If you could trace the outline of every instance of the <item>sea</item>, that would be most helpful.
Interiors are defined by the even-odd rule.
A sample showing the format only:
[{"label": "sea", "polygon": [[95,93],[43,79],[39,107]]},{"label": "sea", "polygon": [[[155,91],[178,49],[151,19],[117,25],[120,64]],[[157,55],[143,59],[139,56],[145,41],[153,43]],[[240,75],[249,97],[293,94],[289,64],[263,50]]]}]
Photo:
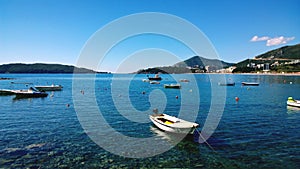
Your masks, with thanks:
[{"label": "sea", "polygon": [[[300,76],[284,75],[212,74],[162,74],[160,84],[149,84],[146,74],[0,74],[0,76],[14,79],[0,81],[0,89],[24,89],[36,85],[45,85],[58,84],[64,86],[62,91],[47,92],[48,96],[44,98],[32,98],[18,99],[13,95],[0,97],[0,168],[170,168],[289,168],[293,169],[300,168],[300,109],[288,107],[286,102],[289,97],[300,100]],[[153,125],[149,119],[153,109],[183,119],[196,122],[200,125],[195,134],[178,139],[177,135],[162,131]],[[170,89],[164,88],[164,84],[181,83],[181,89]],[[258,82],[260,86],[242,86],[242,82]],[[220,86],[218,83],[235,82],[235,86]],[[181,82],[180,79],[186,79],[190,82]]]}]

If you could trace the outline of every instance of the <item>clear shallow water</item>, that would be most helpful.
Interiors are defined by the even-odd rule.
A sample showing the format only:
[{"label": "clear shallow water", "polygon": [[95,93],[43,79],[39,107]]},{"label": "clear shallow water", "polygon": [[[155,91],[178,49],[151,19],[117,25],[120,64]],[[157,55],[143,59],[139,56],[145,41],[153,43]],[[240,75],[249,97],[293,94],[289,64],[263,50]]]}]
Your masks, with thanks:
[{"label": "clear shallow water", "polygon": [[[14,77],[16,80],[0,80],[0,89],[22,89],[27,87],[23,84],[13,84],[9,82],[31,82],[35,84],[60,84],[64,86],[64,90],[52,93],[54,97],[14,100],[14,96],[0,96],[0,166],[6,168],[24,168],[28,167],[37,168],[67,168],[71,167],[82,168],[139,168],[143,167],[150,168],[166,167],[195,168],[299,168],[300,154],[300,110],[287,108],[286,103],[287,97],[292,96],[296,99],[300,99],[300,76],[230,75],[226,75],[226,79],[230,79],[237,84],[233,87],[217,86],[219,91],[226,89],[226,102],[222,118],[215,132],[208,141],[215,151],[211,150],[207,145],[194,142],[193,138],[187,138],[165,153],[153,157],[138,159],[134,159],[117,156],[106,151],[91,140],[83,130],[75,112],[72,95],[72,75],[10,75],[4,74],[0,77]],[[166,90],[160,85],[151,85],[142,81],[146,75],[136,75],[132,80],[130,75],[97,75],[95,82],[95,89],[96,101],[105,119],[114,129],[127,136],[144,138],[157,136],[161,139],[172,140],[173,136],[160,131],[149,122],[141,123],[132,122],[120,115],[114,105],[115,101],[119,101],[121,112],[130,114],[129,110],[130,105],[124,103],[126,99],[124,94],[116,94],[117,98],[112,98],[111,88],[112,84],[116,84],[116,91],[124,88],[117,88],[130,80],[128,97],[132,106],[143,113],[139,114],[137,118],[141,120],[148,120],[148,110],[152,110],[149,97],[153,97],[151,102],[161,102],[162,97],[166,97],[166,112],[176,116],[180,108],[181,99],[180,90]],[[200,108],[196,121],[202,125],[208,114],[212,97],[211,88],[219,82],[218,75],[200,75],[194,75],[199,86],[200,100]],[[91,81],[93,76],[82,75],[82,85],[75,89],[83,103],[90,103],[90,95],[93,90],[83,82]],[[191,83],[182,83],[182,91],[192,93],[197,90],[191,88]],[[241,81],[259,82],[260,86],[241,87]],[[164,79],[162,83],[172,82],[172,76],[162,75]],[[192,75],[172,75],[178,78],[190,79]],[[155,91],[160,90],[164,94],[150,95]],[[237,95],[240,99],[238,103],[234,100]],[[84,94],[79,92],[84,89]],[[179,95],[179,99],[174,98]],[[70,107],[65,106],[70,103]]]}]

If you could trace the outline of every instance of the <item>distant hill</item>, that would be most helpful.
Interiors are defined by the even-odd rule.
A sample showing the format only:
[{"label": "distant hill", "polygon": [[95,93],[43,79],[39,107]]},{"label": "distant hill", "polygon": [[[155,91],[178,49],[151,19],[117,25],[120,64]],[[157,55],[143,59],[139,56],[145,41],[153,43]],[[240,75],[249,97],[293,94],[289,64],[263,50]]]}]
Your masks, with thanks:
[{"label": "distant hill", "polygon": [[15,63],[11,64],[6,64],[0,65],[0,73],[74,73],[72,72],[81,73],[108,73],[106,72],[97,72],[89,69],[83,68],[79,68],[74,66],[57,64],[46,64],[40,63],[30,64]]},{"label": "distant hill", "polygon": [[260,55],[256,56],[255,59],[300,59],[300,44],[296,44],[298,45],[288,46],[286,46],[273,50],[270,51]]},{"label": "distant hill", "polygon": [[216,70],[225,68],[234,65],[234,63],[228,63],[220,60],[214,59],[209,59],[197,56],[194,56],[184,61],[180,62],[177,63],[172,66],[159,67],[151,68],[140,70],[136,73],[149,73],[153,74],[158,73],[194,73],[199,72],[214,71]]},{"label": "distant hill", "polygon": [[236,69],[232,72],[235,73],[243,72],[245,73],[266,70],[278,72],[299,72],[300,70],[300,44],[295,44],[297,45],[290,46],[286,46],[273,50],[267,52],[257,56],[252,59],[247,59],[240,62],[236,64]]},{"label": "distant hill", "polygon": [[197,56],[195,56],[186,60],[175,64],[174,67],[201,67],[206,68],[204,67],[208,66],[217,70],[217,69],[221,69],[225,67],[228,67],[234,65],[234,63],[228,63],[220,60],[214,59],[208,59],[203,57]]}]

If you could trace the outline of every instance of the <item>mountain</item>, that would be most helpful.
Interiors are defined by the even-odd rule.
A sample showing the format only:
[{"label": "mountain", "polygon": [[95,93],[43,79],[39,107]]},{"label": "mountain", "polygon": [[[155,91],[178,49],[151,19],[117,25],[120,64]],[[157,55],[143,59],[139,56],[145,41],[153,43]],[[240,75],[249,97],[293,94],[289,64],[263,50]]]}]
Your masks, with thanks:
[{"label": "mountain", "polygon": [[175,64],[174,67],[190,67],[194,68],[196,67],[200,68],[204,68],[208,66],[216,70],[221,69],[225,67],[229,67],[235,64],[233,63],[228,63],[220,60],[214,59],[209,59],[198,56],[195,56],[186,60]]},{"label": "mountain", "polygon": [[181,62],[179,62],[171,66],[159,67],[151,68],[140,70],[136,73],[149,73],[153,74],[160,73],[196,73],[200,72],[213,71],[225,68],[234,65],[234,63],[228,63],[220,60],[214,59],[209,59],[198,56],[195,56]]},{"label": "mountain", "polygon": [[259,55],[255,57],[252,59],[247,59],[240,62],[236,64],[236,69],[232,72],[234,73],[243,72],[241,73],[255,72],[265,70],[265,71],[284,72],[299,72],[300,70],[300,44],[295,44],[297,45],[290,46],[286,46],[273,50],[267,52]]},{"label": "mountain", "polygon": [[286,46],[273,50],[270,51],[260,55],[256,56],[255,59],[300,59],[300,44],[295,44],[297,45],[290,46]]},{"label": "mountain", "polygon": [[0,73],[74,73],[72,72],[79,73],[108,73],[106,72],[97,72],[89,69],[83,68],[79,68],[74,66],[57,64],[46,64],[40,63],[30,64],[15,63],[11,64],[6,64],[0,65]]}]

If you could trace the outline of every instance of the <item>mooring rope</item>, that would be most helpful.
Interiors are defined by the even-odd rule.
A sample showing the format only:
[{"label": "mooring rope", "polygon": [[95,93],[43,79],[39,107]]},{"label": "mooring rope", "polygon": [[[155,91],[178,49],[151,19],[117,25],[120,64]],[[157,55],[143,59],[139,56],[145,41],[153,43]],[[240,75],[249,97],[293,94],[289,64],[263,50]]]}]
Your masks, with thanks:
[{"label": "mooring rope", "polygon": [[[220,155],[206,140],[202,135],[200,131],[196,128],[195,128],[201,138],[202,140],[203,138],[203,140],[214,153]],[[228,168],[223,162],[219,161],[219,162],[224,168]],[[215,159],[218,161],[216,158]]]}]

